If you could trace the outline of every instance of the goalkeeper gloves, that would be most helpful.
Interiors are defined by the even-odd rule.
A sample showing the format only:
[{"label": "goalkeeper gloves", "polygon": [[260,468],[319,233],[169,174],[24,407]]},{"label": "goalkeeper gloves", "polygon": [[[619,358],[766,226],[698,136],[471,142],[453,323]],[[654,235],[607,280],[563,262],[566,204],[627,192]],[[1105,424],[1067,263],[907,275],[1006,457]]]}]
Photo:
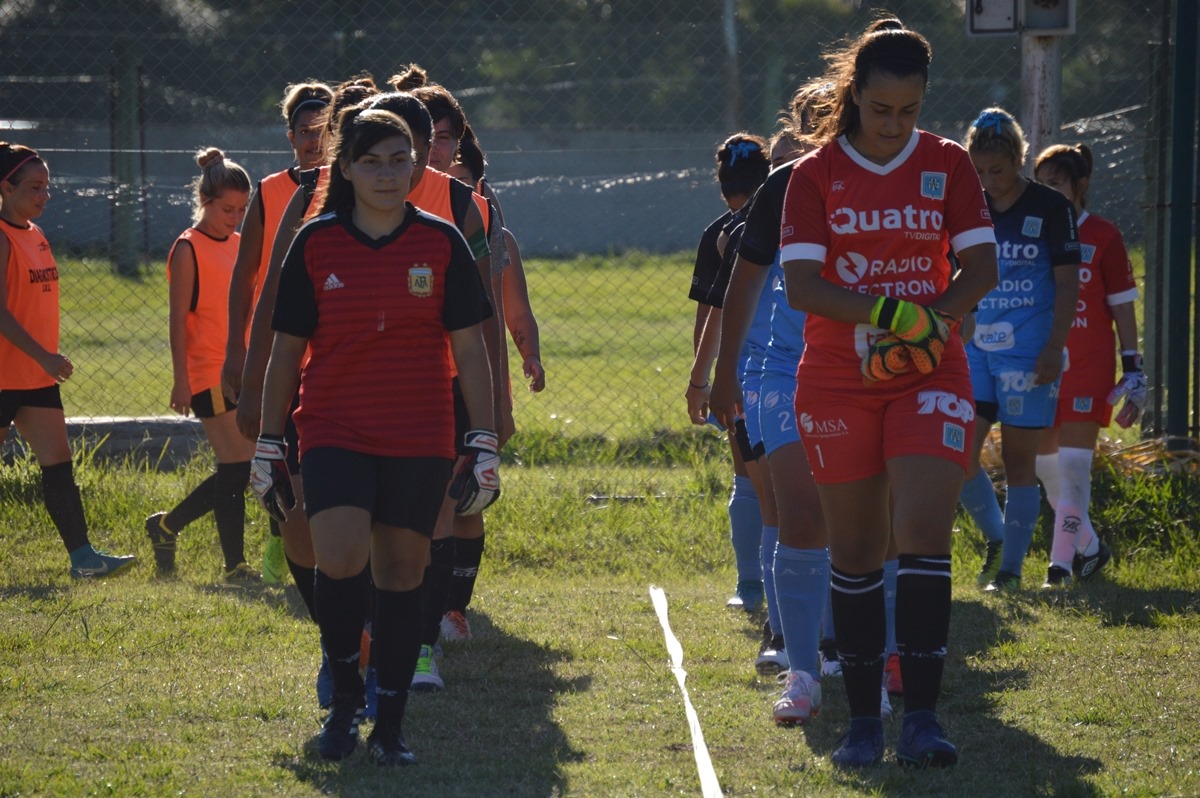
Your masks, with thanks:
[{"label": "goalkeeper gloves", "polygon": [[458,464],[447,494],[456,501],[455,512],[459,515],[472,515],[480,512],[498,499],[500,494],[498,439],[494,432],[486,430],[471,430],[464,435],[464,447],[467,451]]},{"label": "goalkeeper gloves", "polygon": [[250,485],[270,517],[279,522],[286,521],[287,512],[295,507],[296,501],[286,463],[287,451],[287,444],[281,437],[269,435],[260,435],[257,440],[255,455],[251,463]]},{"label": "goalkeeper gloves", "polygon": [[1136,352],[1122,352],[1123,375],[1106,400],[1110,406],[1116,406],[1122,398],[1126,401],[1115,417],[1116,423],[1123,428],[1128,428],[1137,420],[1145,406],[1147,398],[1147,379],[1143,369],[1142,357]]},{"label": "goalkeeper gloves", "polygon": [[912,369],[912,360],[906,344],[894,335],[889,335],[876,341],[869,346],[868,352],[862,363],[861,369],[866,382],[875,382],[889,380]]},{"label": "goalkeeper gloves", "polygon": [[912,363],[920,373],[927,374],[933,371],[939,364],[954,321],[952,317],[936,309],[910,302],[889,297],[880,297],[872,310],[870,318],[873,325],[892,331],[907,347]]}]

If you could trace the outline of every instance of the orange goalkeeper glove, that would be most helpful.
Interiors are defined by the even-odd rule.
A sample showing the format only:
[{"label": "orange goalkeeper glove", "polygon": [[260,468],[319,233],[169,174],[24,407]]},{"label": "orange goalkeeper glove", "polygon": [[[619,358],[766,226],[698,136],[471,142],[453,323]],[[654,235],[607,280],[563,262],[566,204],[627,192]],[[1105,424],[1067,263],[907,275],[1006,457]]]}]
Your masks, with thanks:
[{"label": "orange goalkeeper glove", "polygon": [[936,309],[910,302],[882,296],[871,311],[871,322],[881,328],[889,330],[906,345],[913,364],[920,373],[929,374],[939,365],[952,327],[956,322],[952,317]]}]

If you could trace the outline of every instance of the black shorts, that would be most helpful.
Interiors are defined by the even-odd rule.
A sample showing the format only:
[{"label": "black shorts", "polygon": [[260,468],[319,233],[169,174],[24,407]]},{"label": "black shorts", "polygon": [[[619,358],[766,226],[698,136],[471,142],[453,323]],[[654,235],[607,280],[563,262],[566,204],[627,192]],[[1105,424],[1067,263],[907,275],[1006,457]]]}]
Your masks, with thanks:
[{"label": "black shorts", "polygon": [[212,418],[236,409],[236,403],[224,396],[219,385],[193,395],[191,399],[191,408],[194,415],[200,419]]},{"label": "black shorts", "polygon": [[19,410],[24,407],[55,409],[63,410],[59,385],[55,384],[44,388],[30,389],[0,390],[0,431],[6,431],[15,418]]},{"label": "black shorts", "polygon": [[334,447],[317,447],[304,453],[302,474],[306,516],[310,519],[321,511],[340,506],[358,507],[369,511],[373,522],[410,529],[431,538],[453,469],[453,460],[433,457],[390,457],[364,454]]},{"label": "black shorts", "polygon": [[297,389],[287,413],[283,437],[287,445],[287,454],[286,463],[290,475],[296,476],[301,473],[299,457],[299,444],[298,431],[293,420],[293,416],[299,405],[299,389]]},{"label": "black shorts", "polygon": [[472,429],[470,416],[461,389],[458,376],[455,376],[452,381],[452,390],[454,406],[455,432],[455,445],[456,451],[460,456],[468,453],[464,447],[464,440],[466,433]]}]

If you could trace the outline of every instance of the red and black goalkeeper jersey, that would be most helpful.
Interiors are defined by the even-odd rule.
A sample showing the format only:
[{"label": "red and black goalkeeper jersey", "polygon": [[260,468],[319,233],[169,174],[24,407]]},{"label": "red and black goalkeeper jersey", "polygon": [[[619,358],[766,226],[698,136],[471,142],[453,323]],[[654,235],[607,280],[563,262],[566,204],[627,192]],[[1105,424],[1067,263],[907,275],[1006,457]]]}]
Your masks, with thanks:
[{"label": "red and black goalkeeper jersey", "polygon": [[388,236],[371,240],[342,215],[331,213],[314,218],[300,229],[284,261],[273,319],[274,330],[307,339],[311,353],[301,372],[300,404],[294,418],[299,432],[301,453],[324,445],[370,454],[401,457],[454,457],[454,422],[448,358],[448,332],[476,325],[492,315],[474,260],[462,235],[449,223],[410,206],[402,224]]}]

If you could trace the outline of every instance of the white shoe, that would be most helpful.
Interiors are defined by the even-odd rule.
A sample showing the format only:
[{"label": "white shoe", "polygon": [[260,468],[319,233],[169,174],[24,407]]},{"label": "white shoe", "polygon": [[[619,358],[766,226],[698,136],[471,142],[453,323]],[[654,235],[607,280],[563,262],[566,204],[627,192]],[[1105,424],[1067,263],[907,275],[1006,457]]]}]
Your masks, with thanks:
[{"label": "white shoe", "polygon": [[779,675],[779,681],[784,684],[782,695],[774,704],[773,715],[776,723],[782,725],[803,724],[820,714],[822,700],[820,683],[805,671],[789,671]]},{"label": "white shoe", "polygon": [[452,610],[445,613],[440,623],[440,638],[447,642],[463,642],[472,640],[472,632],[469,622],[462,612]]},{"label": "white shoe", "polygon": [[444,682],[439,673],[436,660],[431,646],[421,645],[417,665],[411,684],[411,690],[419,692],[435,692],[444,689]]},{"label": "white shoe", "polygon": [[822,641],[818,652],[819,656],[820,668],[822,677],[840,677],[842,674],[842,667],[837,654],[836,644],[830,640]]},{"label": "white shoe", "polygon": [[770,642],[761,649],[755,661],[755,668],[760,676],[775,678],[782,672],[787,671],[790,667],[789,658],[784,645],[784,641],[781,635],[775,635]]}]

